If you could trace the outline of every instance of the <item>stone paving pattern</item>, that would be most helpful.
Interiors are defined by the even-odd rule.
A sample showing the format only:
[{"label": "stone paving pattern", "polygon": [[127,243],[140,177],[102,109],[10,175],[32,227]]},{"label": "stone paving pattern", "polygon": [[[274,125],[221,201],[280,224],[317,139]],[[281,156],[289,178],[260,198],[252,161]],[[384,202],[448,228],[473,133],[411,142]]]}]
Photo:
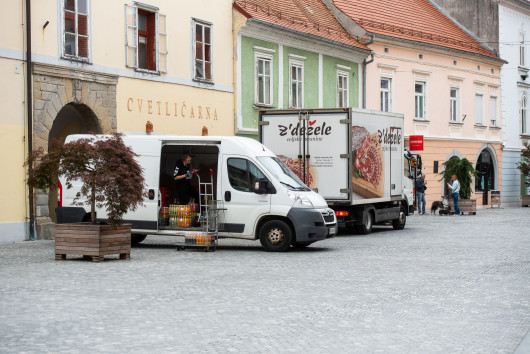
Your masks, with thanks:
[{"label": "stone paving pattern", "polygon": [[277,352],[316,353],[513,353],[521,345],[530,327],[530,208],[479,209],[476,216],[411,216],[403,232],[380,226],[367,236],[343,234],[301,250],[293,249],[286,253],[269,253],[262,250],[258,241],[221,240],[215,253],[195,250],[176,251],[176,238],[150,236],[139,246],[132,249],[130,260],[119,260],[117,256],[107,256],[103,263],[93,263],[72,255],[65,261],[54,261],[53,240],[0,244],[0,353],[82,353],[91,352],[182,353]]}]

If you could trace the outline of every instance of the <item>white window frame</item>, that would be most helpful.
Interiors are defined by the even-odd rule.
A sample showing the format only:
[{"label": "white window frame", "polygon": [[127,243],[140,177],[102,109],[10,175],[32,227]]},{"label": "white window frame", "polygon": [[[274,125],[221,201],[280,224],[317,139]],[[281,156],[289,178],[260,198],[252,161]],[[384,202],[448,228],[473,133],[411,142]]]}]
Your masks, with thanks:
[{"label": "white window frame", "polygon": [[[349,75],[350,75],[349,71],[343,70],[338,69],[336,75],[337,80],[336,81],[337,90],[336,105],[338,108],[342,108],[349,107]],[[340,87],[340,83],[341,79],[343,82],[342,88]],[[344,104],[340,105],[341,98],[343,103]]]},{"label": "white window frame", "polygon": [[[381,76],[380,78],[380,82],[379,86],[380,90],[380,110],[383,111],[388,112],[392,112],[392,93],[393,77]],[[384,80],[388,81],[388,88],[384,88],[386,89],[381,88],[381,82]],[[387,106],[384,105],[385,101],[383,100],[383,96],[387,96],[388,100],[387,102],[388,102]]]},{"label": "white window frame", "polygon": [[74,12],[75,24],[75,37],[76,47],[75,54],[66,54],[66,30],[65,13],[66,11],[71,12],[71,11],[65,9],[64,0],[58,0],[60,4],[61,13],[60,14],[61,22],[60,20],[61,28],[60,32],[62,36],[61,43],[61,57],[65,59],[72,60],[87,62],[91,63],[91,36],[91,0],[86,0],[86,14],[82,14],[87,16],[87,57],[80,57],[79,54],[78,41],[78,37],[83,35],[78,34],[78,0],[74,0],[75,2],[75,7],[76,11]]},{"label": "white window frame", "polygon": [[526,58],[525,57],[525,33],[521,32],[519,34],[519,66],[525,67]]},{"label": "white window frame", "polygon": [[[453,123],[459,123],[460,121],[459,116],[460,118],[460,87],[451,86],[450,89],[450,122]],[[453,90],[457,91],[456,92],[456,96],[454,97],[451,96],[451,91]]]},{"label": "white window frame", "polygon": [[[289,108],[304,108],[304,62],[296,60],[289,60]],[[293,83],[296,84],[296,94],[298,97],[298,93],[301,92],[300,96],[297,101],[298,104],[295,106],[293,103]],[[293,82],[292,71],[293,66],[300,69],[300,76]],[[299,89],[301,85],[301,91]]]},{"label": "white window frame", "polygon": [[490,127],[497,127],[498,125],[497,119],[498,115],[498,97],[495,95],[490,95],[490,100],[489,104],[490,112]]},{"label": "white window frame", "polygon": [[[158,7],[153,6],[133,1],[133,5],[125,5],[125,42],[126,66],[138,71],[158,74],[162,72],[167,74],[167,61],[168,53],[167,40],[166,15],[160,13]],[[150,12],[155,13],[155,42],[156,70],[150,70],[139,67],[138,38],[138,9]]]},{"label": "white window frame", "polygon": [[[267,50],[268,54],[263,51],[257,51],[257,49],[254,53],[254,78],[255,82],[254,89],[254,104],[260,106],[273,107],[274,103],[274,99],[273,95],[274,91],[274,85],[273,81],[274,75],[273,56],[274,50]],[[269,102],[260,102],[259,97],[260,88],[259,73],[259,61],[262,60],[270,63],[270,73],[269,78],[270,82],[269,89]],[[264,73],[263,75],[264,79],[266,76]],[[265,80],[263,82],[265,85]]]},{"label": "white window frame", "polygon": [[[214,83],[213,58],[213,23],[209,22],[195,18],[192,18],[192,31],[191,29],[192,37],[192,76],[193,80],[208,83]],[[210,62],[209,60],[210,68],[211,78],[199,77],[196,74],[196,62],[197,58],[196,47],[196,28],[198,24],[204,27],[208,27],[210,30]],[[204,44],[203,47],[203,66],[202,68],[203,76],[205,76],[205,66],[206,61],[204,55]],[[203,40],[204,42],[204,35]]]},{"label": "white window frame", "polygon": [[526,94],[523,94],[521,98],[520,107],[521,127],[521,134],[526,135],[528,135],[528,111],[527,113],[528,107],[528,100]]},{"label": "white window frame", "polygon": [[[427,83],[424,81],[415,81],[414,86],[414,92],[415,114],[415,119],[418,120],[427,120],[427,110],[426,108],[427,104],[426,100],[427,96],[426,94],[427,90]],[[416,85],[420,85],[422,88],[422,92],[420,93],[416,92]],[[422,116],[417,115],[418,111],[422,113]],[[420,102],[420,98],[422,102],[421,107],[419,107]]]},{"label": "white window frame", "polygon": [[[476,126],[483,126],[484,124],[484,93],[480,92],[476,92],[475,95],[475,120]],[[480,96],[480,105],[479,105],[477,100]]]}]

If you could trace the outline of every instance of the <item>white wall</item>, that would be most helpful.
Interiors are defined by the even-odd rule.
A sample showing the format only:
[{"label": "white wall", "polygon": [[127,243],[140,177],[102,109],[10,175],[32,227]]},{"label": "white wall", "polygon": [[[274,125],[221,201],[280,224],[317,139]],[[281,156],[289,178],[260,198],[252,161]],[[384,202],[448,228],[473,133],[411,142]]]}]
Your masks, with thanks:
[{"label": "white wall", "polygon": [[[506,206],[520,206],[521,184],[519,171],[516,167],[520,159],[520,153],[522,146],[522,140],[520,134],[521,125],[519,108],[522,94],[525,91],[530,100],[530,77],[523,81],[520,75],[519,62],[519,36],[521,32],[525,34],[525,41],[530,41],[530,11],[520,12],[524,9],[518,9],[507,1],[504,5],[499,3],[499,51],[500,57],[508,62],[501,68],[501,99],[503,138],[504,147],[502,161],[502,203]],[[525,47],[525,67],[530,69],[530,45]]]}]

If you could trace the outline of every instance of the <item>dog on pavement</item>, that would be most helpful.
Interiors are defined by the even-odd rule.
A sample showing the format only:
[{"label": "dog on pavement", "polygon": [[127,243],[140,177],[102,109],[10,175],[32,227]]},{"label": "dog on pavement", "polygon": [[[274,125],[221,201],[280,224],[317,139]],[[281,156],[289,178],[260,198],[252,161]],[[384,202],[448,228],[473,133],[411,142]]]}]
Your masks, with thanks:
[{"label": "dog on pavement", "polygon": [[446,196],[442,196],[442,201],[434,201],[431,206],[431,214],[436,214],[436,210],[438,210],[438,214],[441,215],[449,215],[451,211],[451,209],[449,205],[448,200]]},{"label": "dog on pavement", "polygon": [[436,214],[436,212],[439,208],[441,211],[444,207],[443,203],[440,201],[434,201],[431,206],[431,214]]}]

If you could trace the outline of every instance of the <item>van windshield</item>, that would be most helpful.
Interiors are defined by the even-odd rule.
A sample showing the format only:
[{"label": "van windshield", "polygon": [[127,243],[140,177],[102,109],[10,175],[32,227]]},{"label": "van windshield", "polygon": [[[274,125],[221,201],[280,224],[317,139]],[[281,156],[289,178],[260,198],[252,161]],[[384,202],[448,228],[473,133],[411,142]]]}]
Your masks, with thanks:
[{"label": "van windshield", "polygon": [[282,184],[293,190],[300,190],[309,191],[310,189],[285,165],[279,158],[267,156],[265,157],[262,156],[257,158],[260,162],[268,171],[272,175]]}]

